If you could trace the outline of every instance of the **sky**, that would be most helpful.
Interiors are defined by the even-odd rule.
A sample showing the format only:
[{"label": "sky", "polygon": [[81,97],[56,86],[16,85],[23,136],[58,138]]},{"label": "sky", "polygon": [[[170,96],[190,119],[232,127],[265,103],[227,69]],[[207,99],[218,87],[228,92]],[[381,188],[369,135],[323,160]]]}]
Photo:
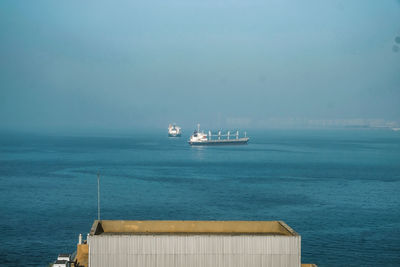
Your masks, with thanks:
[{"label": "sky", "polygon": [[255,127],[267,119],[305,118],[310,119],[335,119],[376,118],[388,120],[400,120],[400,0],[333,0],[329,1],[311,0],[205,0],[89,1],[28,1],[2,0],[0,4],[0,130],[27,131],[63,131],[131,130],[143,128],[165,128],[172,122],[193,129],[197,123],[211,127],[242,126]]}]

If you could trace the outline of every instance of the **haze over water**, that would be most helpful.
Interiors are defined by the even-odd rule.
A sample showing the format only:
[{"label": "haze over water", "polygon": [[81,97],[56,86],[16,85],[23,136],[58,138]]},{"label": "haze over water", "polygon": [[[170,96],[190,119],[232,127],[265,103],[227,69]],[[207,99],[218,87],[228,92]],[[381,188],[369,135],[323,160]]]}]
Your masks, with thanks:
[{"label": "haze over water", "polygon": [[400,120],[400,4],[398,0],[378,1],[373,0],[291,1],[286,0],[248,1],[237,0],[203,1],[179,0],[121,1],[117,3],[106,1],[20,1],[6,0],[0,2],[0,122],[0,129],[42,132],[69,132],[128,131],[144,127],[164,129],[171,121],[192,129],[199,121],[206,127],[269,127],[264,121],[270,118],[345,119],[371,119]]}]

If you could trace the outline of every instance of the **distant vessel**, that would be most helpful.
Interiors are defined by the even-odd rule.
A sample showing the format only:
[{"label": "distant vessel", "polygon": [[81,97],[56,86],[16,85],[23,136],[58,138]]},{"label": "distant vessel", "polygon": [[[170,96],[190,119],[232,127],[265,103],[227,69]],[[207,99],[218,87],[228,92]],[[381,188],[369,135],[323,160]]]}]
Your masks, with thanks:
[{"label": "distant vessel", "polygon": [[400,128],[392,128],[393,131],[400,131]]},{"label": "distant vessel", "polygon": [[181,135],[181,128],[177,126],[174,124],[169,124],[168,131],[168,136],[171,137],[180,137]]},{"label": "distant vessel", "polygon": [[249,139],[246,135],[246,131],[244,137],[239,138],[239,132],[237,131],[233,134],[231,134],[228,130],[227,134],[221,134],[221,130],[216,134],[212,135],[211,131],[208,132],[208,135],[202,131],[200,131],[200,126],[198,123],[198,129],[194,131],[193,135],[191,135],[190,140],[187,142],[191,145],[224,145],[243,144],[247,144],[249,140]]}]

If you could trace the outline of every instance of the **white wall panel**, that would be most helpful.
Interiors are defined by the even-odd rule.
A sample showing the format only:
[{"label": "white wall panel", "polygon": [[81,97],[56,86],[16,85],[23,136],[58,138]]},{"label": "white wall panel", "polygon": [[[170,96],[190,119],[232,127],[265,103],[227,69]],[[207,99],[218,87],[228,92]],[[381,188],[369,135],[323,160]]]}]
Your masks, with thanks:
[{"label": "white wall panel", "polygon": [[130,266],[145,267],[234,267],[300,267],[301,257],[301,236],[273,236],[251,235],[96,235],[88,237],[89,249],[89,261],[90,267],[126,267]]}]

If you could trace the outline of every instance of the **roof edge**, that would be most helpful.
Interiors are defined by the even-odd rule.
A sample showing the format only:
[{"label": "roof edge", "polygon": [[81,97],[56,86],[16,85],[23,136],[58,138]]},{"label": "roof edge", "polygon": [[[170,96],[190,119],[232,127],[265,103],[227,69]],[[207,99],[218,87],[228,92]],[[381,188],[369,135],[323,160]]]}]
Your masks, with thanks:
[{"label": "roof edge", "polygon": [[214,221],[174,220],[146,220],[142,221],[134,220],[95,220],[91,228],[90,234],[91,236],[104,234],[220,234],[230,234],[269,235],[299,236],[297,232],[296,232],[283,221],[235,221],[231,220],[227,221]]}]

